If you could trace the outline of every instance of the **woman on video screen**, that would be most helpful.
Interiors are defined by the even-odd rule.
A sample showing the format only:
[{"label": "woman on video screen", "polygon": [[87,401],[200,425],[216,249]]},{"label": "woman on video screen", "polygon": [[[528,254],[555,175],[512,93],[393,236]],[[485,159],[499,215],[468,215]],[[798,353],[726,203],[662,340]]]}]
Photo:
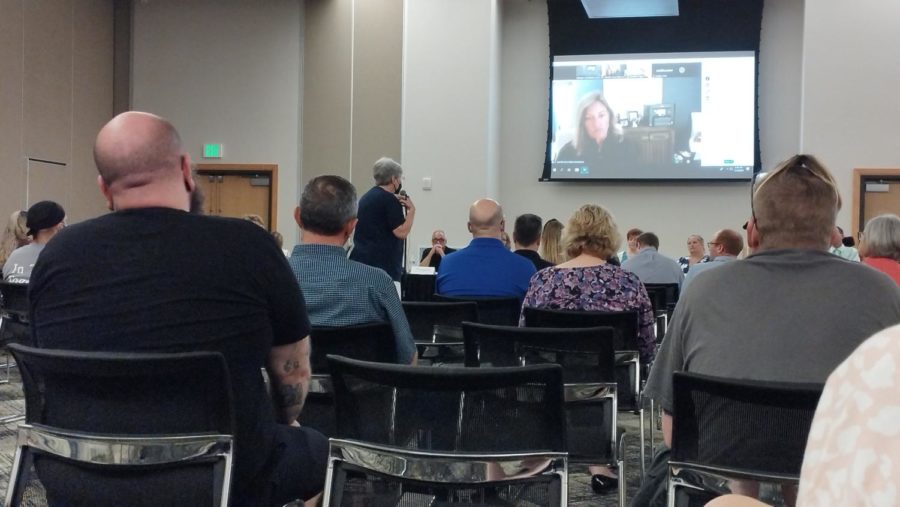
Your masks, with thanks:
[{"label": "woman on video screen", "polygon": [[622,130],[616,119],[615,114],[601,92],[590,92],[582,98],[578,106],[576,119],[578,126],[575,138],[564,145],[559,151],[556,158],[555,162],[582,161],[592,170],[607,169],[618,169],[617,165],[622,161]]}]

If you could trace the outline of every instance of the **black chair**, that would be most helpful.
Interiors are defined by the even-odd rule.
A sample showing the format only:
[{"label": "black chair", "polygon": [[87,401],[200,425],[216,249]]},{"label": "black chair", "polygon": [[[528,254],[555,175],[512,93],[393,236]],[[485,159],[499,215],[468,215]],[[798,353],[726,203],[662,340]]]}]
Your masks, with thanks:
[{"label": "black chair", "polygon": [[50,505],[135,506],[180,505],[228,506],[231,477],[234,424],[233,403],[226,363],[221,353],[148,354],[104,353],[36,349],[16,344],[9,345],[22,373],[26,402],[26,423],[19,425],[17,446],[5,505],[20,505],[26,489],[33,465]]},{"label": "black chair", "polygon": [[569,310],[554,310],[525,307],[523,311],[526,327],[554,327],[558,328],[589,327],[613,327],[616,331],[615,345],[616,353],[616,375],[618,387],[618,410],[634,413],[640,417],[640,456],[642,475],[645,471],[646,454],[645,447],[645,426],[642,400],[640,394],[643,374],[638,349],[638,336],[639,324],[637,311],[605,312]]},{"label": "black chair", "polygon": [[450,296],[435,294],[433,298],[437,301],[448,302],[476,302],[478,309],[478,322],[486,324],[514,326],[518,324],[522,303],[522,299],[517,297],[486,297],[464,296]]},{"label": "black chair", "polygon": [[477,305],[473,302],[410,302],[404,301],[402,305],[418,348],[420,361],[426,360],[435,363],[453,363],[462,360],[462,321],[478,321]]},{"label": "black chair", "polygon": [[661,343],[667,329],[669,319],[670,319],[679,298],[680,292],[680,287],[678,283],[660,284],[654,284],[650,283],[644,285],[653,306],[654,314],[657,320],[656,339],[657,343]]},{"label": "black chair", "polygon": [[672,445],[669,467],[668,505],[702,505],[710,499],[728,492],[727,479],[736,479],[794,485],[798,483],[805,448],[814,413],[824,384],[803,384],[726,379],[679,372],[674,374],[674,403]]},{"label": "black chair", "polygon": [[[4,347],[11,342],[31,344],[30,331],[28,293],[28,284],[0,282],[0,346]],[[0,384],[8,383],[10,378],[10,369],[14,364],[6,353],[6,359],[5,363],[0,363],[0,367],[6,370],[6,379],[0,380]]]},{"label": "black chair", "polygon": [[335,354],[358,359],[380,362],[397,362],[395,337],[390,323],[375,323],[342,327],[313,327],[311,331],[311,367],[313,373],[304,407],[298,420],[302,425],[311,427],[330,437],[335,435],[335,415],[333,391],[327,355]]},{"label": "black chair", "polygon": [[[569,460],[596,465],[601,464],[619,468],[620,478],[625,476],[623,449],[621,445],[625,433],[617,429],[617,389],[615,369],[614,329],[610,327],[580,328],[526,328],[484,325],[466,322],[462,325],[466,348],[466,366],[475,367],[482,365],[501,366],[515,366],[535,364],[557,364],[562,365],[566,405]],[[619,482],[620,505],[625,506],[625,479]]]},{"label": "black chair", "polygon": [[565,453],[546,453],[465,454],[426,452],[380,446],[356,441],[332,439],[330,443],[330,455],[323,505],[424,506],[455,505],[525,505],[539,507],[565,507],[567,503],[567,465]]},{"label": "black chair", "polygon": [[562,370],[558,364],[510,368],[427,368],[365,362],[330,355],[331,370],[335,391],[338,426],[337,437],[396,447],[445,452],[490,452],[565,451],[566,443]]},{"label": "black chair", "polygon": [[436,275],[432,274],[425,275],[423,274],[413,274],[405,273],[401,275],[401,301],[432,301],[435,290],[436,282]]}]

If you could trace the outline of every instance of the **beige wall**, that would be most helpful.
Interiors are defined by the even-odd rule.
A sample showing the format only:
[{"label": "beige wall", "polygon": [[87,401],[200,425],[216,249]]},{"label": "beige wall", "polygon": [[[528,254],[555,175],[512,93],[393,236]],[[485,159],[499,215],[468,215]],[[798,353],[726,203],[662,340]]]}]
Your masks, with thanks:
[{"label": "beige wall", "polygon": [[[277,164],[279,169],[277,226],[289,247],[295,240],[297,230],[292,218],[296,195],[300,142],[300,72],[302,29],[302,3],[298,0],[270,0],[251,2],[240,0],[155,0],[133,2],[132,108],[165,116],[177,127],[194,162],[262,164]],[[201,158],[203,143],[224,143],[224,159],[206,160]]]},{"label": "beige wall", "polygon": [[835,174],[845,202],[837,223],[850,231],[853,168],[900,167],[900,144],[895,120],[900,114],[900,99],[896,96],[900,82],[900,68],[897,64],[896,52],[900,44],[900,34],[894,25],[900,17],[900,3],[874,0],[860,0],[851,6],[837,2],[806,2],[803,42],[802,146],[804,151],[818,155]]},{"label": "beige wall", "polygon": [[8,211],[23,208],[39,200],[52,199],[63,205],[72,223],[104,212],[103,201],[95,185],[96,174],[91,153],[95,133],[112,116],[112,92],[113,44],[112,1],[105,0],[0,0],[0,180],[0,200],[4,221]]},{"label": "beige wall", "polygon": [[304,144],[301,186],[312,177],[324,174],[339,174],[353,182],[361,194],[373,184],[371,164],[382,155],[400,159],[401,81],[402,72],[401,62],[403,15],[402,0],[307,0],[306,5],[306,25],[303,59],[303,138]]}]

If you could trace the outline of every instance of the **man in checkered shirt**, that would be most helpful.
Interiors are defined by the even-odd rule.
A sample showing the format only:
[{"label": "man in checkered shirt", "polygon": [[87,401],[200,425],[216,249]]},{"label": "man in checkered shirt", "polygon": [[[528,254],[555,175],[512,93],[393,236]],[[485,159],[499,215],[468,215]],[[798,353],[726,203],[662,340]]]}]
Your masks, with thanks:
[{"label": "man in checkered shirt", "polygon": [[334,327],[380,322],[390,322],[396,342],[396,357],[400,363],[415,364],[417,359],[415,343],[392,279],[382,270],[348,259],[344,248],[357,223],[357,197],[355,189],[350,182],[338,176],[325,175],[314,178],[306,186],[301,197],[300,205],[295,211],[295,218],[302,231],[302,244],[295,246],[289,259],[289,263],[304,294],[308,315],[312,325]]}]

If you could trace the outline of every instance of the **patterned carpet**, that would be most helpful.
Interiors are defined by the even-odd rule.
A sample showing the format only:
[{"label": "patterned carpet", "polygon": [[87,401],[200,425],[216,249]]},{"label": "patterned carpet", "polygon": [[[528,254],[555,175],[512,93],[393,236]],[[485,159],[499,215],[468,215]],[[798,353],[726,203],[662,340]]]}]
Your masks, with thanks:
[{"label": "patterned carpet", "polygon": [[[617,506],[617,500],[615,491],[599,497],[590,489],[590,477],[584,465],[573,465],[570,470],[569,483],[569,505],[578,507],[597,506]],[[619,424],[627,430],[626,443],[626,457],[627,497],[629,501],[634,495],[640,482],[638,426],[638,417],[630,414],[619,414]],[[5,496],[15,448],[16,436],[16,423],[0,425],[0,492]],[[24,401],[17,370],[13,369],[11,373],[12,381],[7,384],[0,384],[0,417],[17,414],[24,414]],[[40,506],[44,504],[39,501],[30,501],[29,505]],[[6,370],[0,369],[0,378],[4,378]]]}]

